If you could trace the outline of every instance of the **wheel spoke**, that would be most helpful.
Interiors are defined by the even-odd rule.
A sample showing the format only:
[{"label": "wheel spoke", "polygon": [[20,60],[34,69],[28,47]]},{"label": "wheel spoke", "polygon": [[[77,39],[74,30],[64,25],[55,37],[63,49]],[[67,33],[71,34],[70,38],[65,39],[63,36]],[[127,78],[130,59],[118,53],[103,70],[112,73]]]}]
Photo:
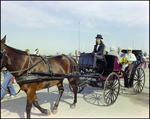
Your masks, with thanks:
[{"label": "wheel spoke", "polygon": [[142,82],[139,83],[141,84],[139,85],[144,86],[144,83]]},{"label": "wheel spoke", "polygon": [[111,101],[110,100],[110,96],[109,98],[110,92],[109,94],[106,98],[106,100],[109,100],[107,102]]},{"label": "wheel spoke", "polygon": [[115,90],[116,94],[114,92],[116,99],[118,96],[118,92],[116,91]]},{"label": "wheel spoke", "polygon": [[137,83],[133,84],[133,86],[137,84],[139,82],[135,82]]},{"label": "wheel spoke", "polygon": [[140,79],[144,77],[145,76],[143,75],[138,78]]},{"label": "wheel spoke", "polygon": [[142,90],[144,86],[144,83],[140,82],[139,84],[141,88]]},{"label": "wheel spoke", "polygon": [[[138,85],[135,85],[134,89],[135,87],[135,91],[137,86]],[[136,84],[138,83],[137,81]]]},{"label": "wheel spoke", "polygon": [[110,93],[110,89],[107,93],[107,94],[105,94],[106,97],[108,93]]},{"label": "wheel spoke", "polygon": [[115,85],[113,86],[116,87],[116,85],[120,85],[118,83]]},{"label": "wheel spoke", "polygon": [[113,98],[113,103],[115,101],[115,97],[114,93],[112,94]]}]

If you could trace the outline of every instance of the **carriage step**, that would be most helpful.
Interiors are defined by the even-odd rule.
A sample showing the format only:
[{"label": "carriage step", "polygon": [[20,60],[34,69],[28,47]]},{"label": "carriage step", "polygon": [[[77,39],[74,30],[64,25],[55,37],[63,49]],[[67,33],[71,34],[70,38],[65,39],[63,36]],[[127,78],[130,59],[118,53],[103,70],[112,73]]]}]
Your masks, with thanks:
[{"label": "carriage step", "polygon": [[77,80],[77,86],[80,87],[88,87],[89,85],[89,81],[87,79],[83,79],[81,80]]},{"label": "carriage step", "polygon": [[104,86],[103,82],[90,81],[90,84],[89,85],[93,87],[97,87],[104,88]]}]

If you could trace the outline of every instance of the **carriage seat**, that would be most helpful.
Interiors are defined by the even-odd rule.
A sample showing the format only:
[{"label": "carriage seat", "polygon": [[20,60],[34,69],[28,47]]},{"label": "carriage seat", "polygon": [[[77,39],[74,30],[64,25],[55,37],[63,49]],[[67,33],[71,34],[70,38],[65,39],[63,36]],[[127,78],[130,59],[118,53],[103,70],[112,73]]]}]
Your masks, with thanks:
[{"label": "carriage seat", "polygon": [[101,71],[105,70],[103,71],[108,74],[112,72],[119,72],[122,68],[122,64],[118,64],[118,57],[117,56],[109,55],[105,55],[105,58],[107,62],[107,65],[105,67],[101,65],[98,66],[98,70]]}]

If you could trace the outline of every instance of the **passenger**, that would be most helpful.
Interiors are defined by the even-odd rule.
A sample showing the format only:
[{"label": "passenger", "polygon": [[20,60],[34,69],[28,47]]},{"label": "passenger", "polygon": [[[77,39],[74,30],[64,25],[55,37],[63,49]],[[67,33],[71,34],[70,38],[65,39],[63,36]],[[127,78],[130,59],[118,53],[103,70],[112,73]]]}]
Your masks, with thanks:
[{"label": "passenger", "polygon": [[27,52],[28,55],[30,52],[30,51],[31,50],[27,49],[24,51]]},{"label": "passenger", "polygon": [[127,53],[125,55],[126,61],[130,63],[128,64],[129,63],[123,64],[122,70],[125,71],[126,71],[127,66],[134,61],[136,61],[137,60],[135,56],[132,52],[132,48],[128,48]]},{"label": "passenger", "polygon": [[125,55],[122,51],[121,53],[122,49],[121,47],[118,47],[118,52],[116,53],[118,53],[120,58],[119,59]]},{"label": "passenger", "polygon": [[104,39],[101,37],[103,36],[98,34],[96,38],[95,36],[96,40],[96,45],[94,45],[94,49],[92,53],[95,53],[94,62],[93,67],[95,68],[96,67],[96,63],[97,59],[101,60],[105,59],[103,58],[104,56],[103,52],[105,47],[105,46],[102,39]]},{"label": "passenger", "polygon": [[116,47],[115,46],[111,46],[110,49],[110,50],[107,55],[110,55],[117,56],[117,57],[119,61],[120,57],[118,53],[116,51]]}]

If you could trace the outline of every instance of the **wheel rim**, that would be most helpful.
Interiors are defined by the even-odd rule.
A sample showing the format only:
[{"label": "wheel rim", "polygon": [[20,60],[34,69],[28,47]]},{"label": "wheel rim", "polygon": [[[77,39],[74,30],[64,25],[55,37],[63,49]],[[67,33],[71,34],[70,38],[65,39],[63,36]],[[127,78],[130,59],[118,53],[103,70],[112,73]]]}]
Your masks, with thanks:
[{"label": "wheel rim", "polygon": [[120,81],[118,75],[115,73],[111,73],[107,78],[105,82],[104,89],[104,99],[107,105],[109,105],[113,104],[116,100],[118,96],[120,89]]},{"label": "wheel rim", "polygon": [[135,92],[135,93],[139,94],[137,93],[141,93],[144,87],[145,83],[145,73],[143,69],[144,68],[139,67],[139,69],[138,67],[134,75],[133,84],[133,89]]}]

